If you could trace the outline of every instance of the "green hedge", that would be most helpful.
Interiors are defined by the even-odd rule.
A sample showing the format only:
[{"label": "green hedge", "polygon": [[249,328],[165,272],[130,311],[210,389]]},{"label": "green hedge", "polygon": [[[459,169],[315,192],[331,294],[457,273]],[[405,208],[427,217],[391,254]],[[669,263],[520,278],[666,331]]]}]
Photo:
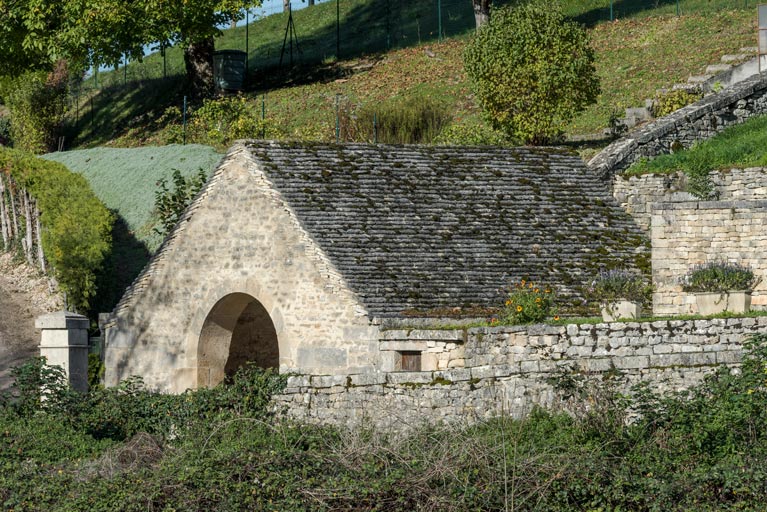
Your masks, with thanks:
[{"label": "green hedge", "polygon": [[94,194],[83,177],[69,171],[61,164],[43,160],[19,151],[0,148],[0,171],[11,178],[18,186],[25,189],[34,198],[41,213],[42,235],[42,244],[46,259],[53,269],[53,274],[58,281],[60,288],[67,294],[68,304],[83,312],[89,308],[89,300],[95,293],[96,274],[105,256],[111,250],[111,232],[113,216]]}]

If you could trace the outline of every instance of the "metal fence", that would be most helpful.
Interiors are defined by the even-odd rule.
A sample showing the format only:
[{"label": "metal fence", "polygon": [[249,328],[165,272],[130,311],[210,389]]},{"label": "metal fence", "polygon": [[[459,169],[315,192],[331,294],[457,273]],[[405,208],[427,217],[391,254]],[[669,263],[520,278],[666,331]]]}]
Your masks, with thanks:
[{"label": "metal fence", "polygon": [[[293,2],[293,12],[283,12],[282,2],[270,0],[262,8],[246,11],[248,24],[243,21],[216,41],[216,49],[238,49],[248,52],[248,69],[252,75],[288,68],[296,64],[313,64],[354,57],[470,33],[474,30],[475,24],[471,0],[320,0],[311,6],[299,1]],[[561,6],[565,14],[586,25],[623,18],[644,16],[648,14],[675,15],[702,14],[735,9],[753,9],[756,15],[757,0],[550,0]],[[115,69],[92,73],[84,85],[89,88],[97,88],[139,80],[151,80],[184,74],[181,48],[146,48],[155,51],[140,62],[123,63]],[[497,0],[494,5],[512,4],[520,0]],[[251,24],[258,19],[259,25]]]}]

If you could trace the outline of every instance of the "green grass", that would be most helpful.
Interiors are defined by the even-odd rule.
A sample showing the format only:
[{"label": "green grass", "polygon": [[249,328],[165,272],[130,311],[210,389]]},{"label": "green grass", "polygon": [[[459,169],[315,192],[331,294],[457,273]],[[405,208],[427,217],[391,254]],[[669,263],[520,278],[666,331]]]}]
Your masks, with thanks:
[{"label": "green grass", "polygon": [[729,127],[716,137],[702,142],[687,150],[673,154],[660,156],[650,161],[643,160],[635,164],[625,171],[625,175],[637,175],[649,173],[664,174],[679,171],[689,172],[697,169],[716,170],[726,170],[732,168],[759,167],[767,166],[767,116],[755,117],[740,125]]},{"label": "green grass", "polygon": [[186,177],[193,176],[201,168],[210,173],[223,156],[212,148],[196,145],[172,145],[163,147],[149,147],[128,149],[114,148],[100,148],[47,154],[43,158],[60,162],[67,166],[71,171],[81,174],[87,179],[95,193],[107,207],[114,210],[125,220],[127,227],[136,238],[145,243],[151,251],[155,250],[163,240],[153,231],[157,220],[153,215],[155,193],[158,180],[165,178],[170,179],[174,169],[178,169]]},{"label": "green grass", "polygon": [[[263,100],[266,114],[288,139],[335,141],[336,101],[352,112],[382,103],[424,97],[439,97],[452,105],[453,123],[472,125],[483,122],[462,65],[462,50],[473,32],[470,5],[466,0],[442,0],[443,32],[450,37],[440,42],[436,40],[436,14],[432,2],[408,4],[394,0],[346,0],[341,2],[341,60],[336,61],[335,2],[327,2],[293,13],[302,52],[297,62],[310,66],[291,71],[277,68],[287,19],[286,14],[271,15],[250,24],[249,35],[251,82],[247,96],[260,113]],[[596,52],[596,65],[603,91],[597,102],[576,117],[566,129],[568,135],[592,135],[607,127],[610,117],[627,107],[640,106],[660,88],[686,81],[689,75],[702,73],[706,65],[718,62],[721,56],[755,44],[755,7],[748,0],[680,0],[681,16],[677,17],[675,0],[627,0],[614,2],[615,21],[609,22],[609,0],[560,0],[564,12],[588,26]],[[70,140],[73,146],[87,147],[109,143],[121,146],[163,144],[176,139],[168,135],[168,121],[161,116],[168,106],[182,107],[181,77],[183,64],[180,48],[167,49],[168,79],[162,80],[162,60],[158,53],[128,67],[128,86],[123,86],[123,71],[99,74],[100,93],[86,91],[94,82],[89,78],[77,99],[78,109],[72,108]],[[241,26],[224,32],[217,42],[217,48],[245,48],[245,29]],[[372,127],[359,133],[354,140],[369,140]],[[392,12],[387,22],[386,5]]]}]

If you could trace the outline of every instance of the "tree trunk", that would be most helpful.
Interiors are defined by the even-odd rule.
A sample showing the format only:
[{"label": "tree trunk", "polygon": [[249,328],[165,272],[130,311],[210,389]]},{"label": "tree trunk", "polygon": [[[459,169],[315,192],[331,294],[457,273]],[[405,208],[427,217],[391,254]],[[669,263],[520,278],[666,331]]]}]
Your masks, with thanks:
[{"label": "tree trunk", "polygon": [[491,0],[472,0],[475,19],[476,29],[478,29],[489,21],[490,15],[490,10]]},{"label": "tree trunk", "polygon": [[213,71],[213,63],[214,41],[212,37],[190,44],[184,49],[184,58],[186,71],[187,83],[191,96],[195,98],[202,98],[211,96],[214,90]]},{"label": "tree trunk", "polygon": [[33,238],[33,226],[32,211],[30,205],[30,199],[29,194],[25,190],[22,195],[25,220],[25,236],[22,242],[27,262],[30,266],[34,266],[34,256],[33,247],[34,243]]},{"label": "tree trunk", "polygon": [[40,217],[40,212],[35,201],[34,206],[35,227],[36,237],[36,242],[38,253],[38,259],[39,267],[42,273],[46,273],[46,266],[44,250],[43,251],[42,237],[41,233],[42,233]]},{"label": "tree trunk", "polygon": [[291,0],[283,0],[283,12],[288,12],[290,9],[290,4]]},{"label": "tree trunk", "polygon": [[8,251],[11,243],[10,226],[10,219],[8,215],[5,199],[5,186],[3,177],[0,174],[0,231],[2,231],[3,245],[3,250]]},{"label": "tree trunk", "polygon": [[308,0],[308,6],[312,6],[315,5],[315,0]]}]

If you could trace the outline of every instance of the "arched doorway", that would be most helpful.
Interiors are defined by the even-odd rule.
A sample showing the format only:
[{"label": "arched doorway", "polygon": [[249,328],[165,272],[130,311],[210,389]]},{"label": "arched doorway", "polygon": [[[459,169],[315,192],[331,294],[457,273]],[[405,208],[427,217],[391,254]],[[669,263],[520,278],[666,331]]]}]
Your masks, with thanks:
[{"label": "arched doorway", "polygon": [[258,300],[248,294],[234,293],[221,298],[211,309],[202,327],[198,347],[198,387],[214,386],[235,374],[238,369],[248,362],[252,362],[263,368],[279,368],[279,350],[276,330],[268,312]]}]

